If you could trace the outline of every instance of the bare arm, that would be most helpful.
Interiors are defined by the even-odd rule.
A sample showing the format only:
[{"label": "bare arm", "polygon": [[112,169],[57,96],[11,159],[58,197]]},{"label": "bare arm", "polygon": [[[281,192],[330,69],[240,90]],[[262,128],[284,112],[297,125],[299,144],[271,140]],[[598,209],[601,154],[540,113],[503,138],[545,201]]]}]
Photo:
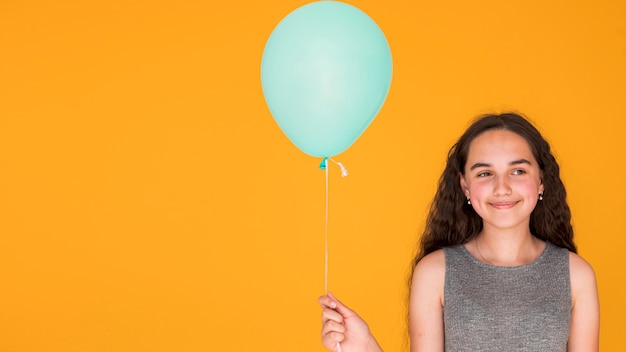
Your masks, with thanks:
[{"label": "bare arm", "polygon": [[570,277],[572,296],[572,318],[570,334],[568,345],[568,352],[576,352],[580,351],[589,352],[599,351],[599,302],[595,274],[591,266],[583,259],[574,253],[570,253]]},{"label": "bare arm", "polygon": [[414,269],[410,295],[409,309],[409,313],[411,352],[420,352],[424,351],[433,352],[443,352],[444,348],[443,313],[443,293],[445,277],[445,257],[443,251],[439,250],[428,255],[419,262]]}]

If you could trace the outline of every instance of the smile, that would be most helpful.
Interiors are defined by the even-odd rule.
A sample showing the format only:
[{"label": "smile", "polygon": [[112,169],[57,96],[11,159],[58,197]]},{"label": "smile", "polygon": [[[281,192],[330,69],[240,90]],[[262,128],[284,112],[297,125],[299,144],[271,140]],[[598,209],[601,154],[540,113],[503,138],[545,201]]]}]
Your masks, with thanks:
[{"label": "smile", "polygon": [[491,206],[497,209],[509,209],[513,207],[517,204],[517,201],[512,201],[510,202],[502,202],[490,203]]}]

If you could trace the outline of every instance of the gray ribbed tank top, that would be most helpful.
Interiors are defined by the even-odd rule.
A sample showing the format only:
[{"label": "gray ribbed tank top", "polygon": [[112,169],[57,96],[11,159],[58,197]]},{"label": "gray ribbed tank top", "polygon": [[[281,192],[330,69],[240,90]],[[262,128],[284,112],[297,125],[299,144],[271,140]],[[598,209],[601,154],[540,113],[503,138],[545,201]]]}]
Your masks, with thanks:
[{"label": "gray ribbed tank top", "polygon": [[545,250],[534,262],[526,265],[511,267],[494,266],[480,262],[469,253],[463,245],[445,248],[446,272],[444,294],[444,318],[445,352],[494,352],[498,351],[514,352],[566,351],[569,334],[572,308],[569,269],[569,250],[547,243]]}]

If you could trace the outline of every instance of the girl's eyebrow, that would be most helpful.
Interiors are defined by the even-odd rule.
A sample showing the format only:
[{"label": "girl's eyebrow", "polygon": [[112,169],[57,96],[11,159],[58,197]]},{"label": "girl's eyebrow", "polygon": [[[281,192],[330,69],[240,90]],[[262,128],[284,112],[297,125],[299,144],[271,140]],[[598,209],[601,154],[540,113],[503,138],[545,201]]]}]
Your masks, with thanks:
[{"label": "girl's eyebrow", "polygon": [[[515,160],[509,163],[509,165],[513,166],[514,165],[518,165],[523,164],[532,165],[531,162],[526,159],[517,159],[519,160]],[[478,162],[478,163],[473,164],[470,168],[470,170],[473,170],[477,168],[484,167],[489,167],[493,166],[491,164]]]},{"label": "girl's eyebrow", "polygon": [[477,168],[484,167],[489,167],[492,165],[485,163],[477,163],[473,164],[470,168],[470,171],[473,170]]},{"label": "girl's eyebrow", "polygon": [[526,159],[519,159],[514,161],[513,161],[509,164],[512,165],[516,165],[523,164],[532,165],[530,161]]}]

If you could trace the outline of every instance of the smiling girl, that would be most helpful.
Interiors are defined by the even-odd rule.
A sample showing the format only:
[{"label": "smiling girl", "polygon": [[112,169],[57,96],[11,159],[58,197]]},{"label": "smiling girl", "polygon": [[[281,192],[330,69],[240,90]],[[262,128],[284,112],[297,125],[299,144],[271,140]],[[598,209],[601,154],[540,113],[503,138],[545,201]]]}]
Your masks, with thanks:
[{"label": "smiling girl", "polygon": [[[559,175],[559,167],[545,139],[524,117],[513,113],[482,116],[475,120],[451,149],[428,216],[419,251],[413,262],[413,274],[410,287],[409,318],[411,351],[570,351],[598,351],[599,307],[595,275],[591,266],[576,254],[570,211],[566,201],[566,191]],[[382,351],[365,322],[330,293],[319,298],[323,311],[322,343],[329,349],[346,351]]]}]

